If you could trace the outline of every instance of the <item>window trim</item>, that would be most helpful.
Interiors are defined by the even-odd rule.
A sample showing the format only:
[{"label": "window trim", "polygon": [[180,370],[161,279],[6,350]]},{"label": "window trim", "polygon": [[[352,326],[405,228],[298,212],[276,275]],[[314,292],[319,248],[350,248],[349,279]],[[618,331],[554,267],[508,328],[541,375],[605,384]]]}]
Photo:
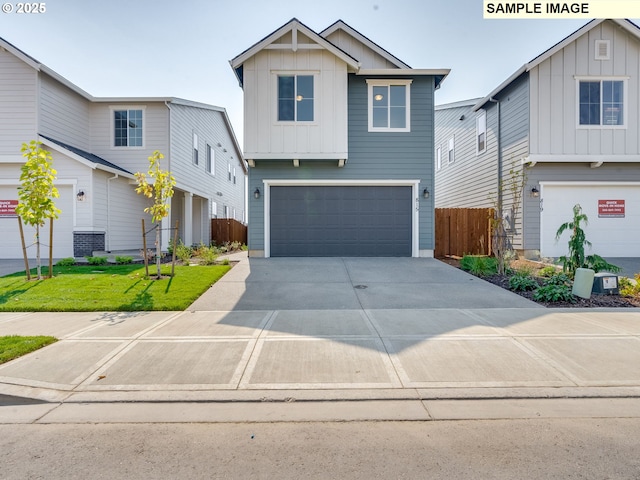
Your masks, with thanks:
[{"label": "window trim", "polygon": [[[318,94],[318,84],[320,71],[316,70],[302,70],[298,71],[282,70],[274,71],[272,70],[274,95],[274,112],[273,116],[275,124],[279,126],[287,125],[304,126],[318,124],[319,111]],[[292,76],[297,78],[299,76],[309,76],[313,77],[313,121],[283,120],[279,120],[279,76]],[[294,118],[297,118],[297,109],[294,108]],[[295,88],[297,88],[297,81],[294,80]]]},{"label": "window trim", "polygon": [[[136,149],[140,150],[145,148],[146,144],[146,106],[142,105],[111,105],[109,108],[110,141],[110,149],[116,150],[125,149]],[[142,111],[142,145],[138,146],[115,146],[115,112],[124,110],[138,110]],[[128,137],[127,142],[128,144]]]},{"label": "window trim", "polygon": [[[628,129],[628,116],[629,104],[628,100],[629,94],[628,84],[629,76],[575,76],[575,118],[576,128],[583,130],[596,129],[617,130],[615,129],[624,130]],[[623,125],[608,125],[602,124],[603,115],[602,114],[602,81],[623,81]],[[600,82],[601,88],[600,113],[600,125],[586,125],[580,124],[580,82]]]},{"label": "window trim", "polygon": [[200,165],[199,164],[199,142],[198,135],[194,130],[192,133],[192,163],[196,166]]},{"label": "window trim", "polygon": [[[476,152],[478,155],[484,153],[487,149],[487,128],[486,115],[486,111],[481,111],[479,115],[476,118]],[[484,147],[480,150],[480,143],[479,139],[481,134],[484,134]],[[480,121],[483,120],[484,124],[484,131],[480,132]]]},{"label": "window trim", "polygon": [[[366,79],[367,87],[368,132],[411,132],[411,101],[411,85],[413,81],[412,79]],[[405,86],[405,102],[406,106],[405,119],[405,127],[401,128],[393,128],[389,126],[385,127],[373,127],[373,87],[381,87],[399,86]]]},{"label": "window trim", "polygon": [[448,139],[447,146],[447,164],[450,164],[455,163],[455,135]]},{"label": "window trim", "polygon": [[436,171],[437,171],[441,170],[442,166],[442,150],[441,146],[438,146],[436,150]]}]

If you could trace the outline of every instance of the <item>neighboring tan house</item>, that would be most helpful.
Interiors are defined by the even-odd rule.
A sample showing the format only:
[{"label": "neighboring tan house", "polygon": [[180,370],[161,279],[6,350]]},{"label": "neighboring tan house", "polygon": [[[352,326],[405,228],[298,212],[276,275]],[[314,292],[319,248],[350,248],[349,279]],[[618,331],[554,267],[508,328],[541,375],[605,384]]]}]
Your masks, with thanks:
[{"label": "neighboring tan house", "polygon": [[434,256],[433,179],[434,92],[450,70],[413,69],[340,20],[318,34],[294,18],[239,55],[230,62],[244,92],[244,150],[249,166],[249,256]]},{"label": "neighboring tan house", "polygon": [[[640,256],[640,81],[640,29],[629,20],[593,20],[520,68],[485,98],[436,106],[436,207],[491,207],[490,197],[498,192],[499,181],[503,179],[504,217],[510,221],[514,248],[531,257],[558,257],[567,253],[568,232],[556,243],[555,234],[560,225],[572,219],[574,205],[580,204],[588,219],[585,236],[593,245],[591,252],[607,257]],[[519,215],[513,219],[509,181],[511,169],[520,170],[525,165],[527,178]]]},{"label": "neighboring tan house", "polygon": [[[148,158],[155,149],[166,155],[161,166],[172,173],[177,182],[169,216],[163,223],[162,247],[166,249],[171,236],[169,229],[179,221],[179,238],[187,245],[210,242],[210,219],[214,217],[231,217],[244,222],[246,218],[245,197],[246,166],[225,109],[175,98],[95,98],[4,40],[0,40],[0,195],[0,232],[0,258],[20,258],[22,254],[18,225],[13,209],[18,198],[20,167],[25,163],[20,151],[22,143],[38,139],[52,155],[57,175],[56,185],[61,195],[55,204],[63,212],[54,223],[54,257],[86,256],[95,251],[115,251],[142,248],[141,219],[145,217],[148,230],[152,226],[149,218],[143,211],[150,201],[135,193],[135,171],[148,172]],[[25,237],[30,244],[33,230],[26,228]]]}]

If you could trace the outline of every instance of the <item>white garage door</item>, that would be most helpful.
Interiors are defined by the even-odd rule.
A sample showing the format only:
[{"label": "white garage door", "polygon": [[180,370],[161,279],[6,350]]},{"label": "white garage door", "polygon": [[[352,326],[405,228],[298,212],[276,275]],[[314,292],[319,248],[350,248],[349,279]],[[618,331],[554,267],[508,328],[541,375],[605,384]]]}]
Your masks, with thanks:
[{"label": "white garage door", "polygon": [[[53,254],[54,258],[61,258],[73,256],[73,191],[71,186],[58,186],[60,198],[54,200],[57,206],[61,211],[60,217],[54,221],[54,239],[53,243],[54,249]],[[0,216],[0,258],[10,259],[15,258],[22,258],[22,251],[18,221],[15,217]],[[41,231],[41,256],[48,258],[48,249],[49,239],[49,220]],[[17,200],[17,186],[0,186],[0,200]],[[25,242],[28,246],[34,242],[35,229],[24,226]],[[28,248],[28,258],[35,258],[36,254],[35,245]]]},{"label": "white garage door", "polygon": [[572,221],[574,204],[580,204],[588,219],[588,224],[583,227],[588,241],[592,243],[591,249],[586,249],[587,254],[594,253],[604,257],[625,257],[640,256],[640,184],[571,184],[555,185],[542,183],[541,240],[541,255],[545,257],[557,257],[568,253],[569,232],[565,232],[556,243],[555,234],[561,224]]}]

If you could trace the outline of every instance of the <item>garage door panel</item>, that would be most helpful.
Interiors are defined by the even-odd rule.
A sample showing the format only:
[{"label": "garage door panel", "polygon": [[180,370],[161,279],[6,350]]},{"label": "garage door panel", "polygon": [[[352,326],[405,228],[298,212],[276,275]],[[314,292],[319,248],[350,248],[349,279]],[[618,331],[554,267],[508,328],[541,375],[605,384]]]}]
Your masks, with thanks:
[{"label": "garage door panel", "polygon": [[[593,253],[606,257],[640,256],[640,244],[637,240],[640,235],[640,185],[611,185],[548,185],[543,187],[543,209],[541,215],[541,254],[546,257],[556,257],[568,254],[568,241],[572,232],[566,231],[556,243],[555,236],[557,229],[564,223],[572,221],[574,204],[580,204],[589,222],[583,226],[587,240],[592,243],[592,247],[585,250],[587,254]],[[599,216],[598,200],[624,200],[625,206],[624,216],[619,218],[613,217]]]},{"label": "garage door panel", "polygon": [[408,186],[273,186],[270,190],[271,205],[270,210],[271,256],[411,256],[412,220],[412,188]]}]

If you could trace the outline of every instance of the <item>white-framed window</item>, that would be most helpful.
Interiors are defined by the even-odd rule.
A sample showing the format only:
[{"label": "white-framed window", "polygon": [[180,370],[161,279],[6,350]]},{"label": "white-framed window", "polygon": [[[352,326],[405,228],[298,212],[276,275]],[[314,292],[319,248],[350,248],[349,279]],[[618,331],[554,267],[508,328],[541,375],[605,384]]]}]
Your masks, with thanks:
[{"label": "white-framed window", "polygon": [[455,147],[454,137],[451,137],[448,142],[448,155],[447,159],[449,164],[454,163],[455,159],[454,145]]},{"label": "white-framed window", "polygon": [[442,147],[438,146],[436,152],[436,170],[440,170],[442,166],[442,161],[441,148]]},{"label": "white-framed window", "polygon": [[229,162],[228,167],[228,181],[231,181],[232,179],[232,174],[231,165]]},{"label": "white-framed window", "polygon": [[373,132],[410,132],[410,87],[413,80],[375,80],[367,79],[368,89],[368,131]]},{"label": "white-framed window", "polygon": [[215,151],[211,145],[207,144],[206,168],[206,171],[212,175],[215,175]]},{"label": "white-framed window", "polygon": [[233,170],[233,183],[235,186],[236,182],[236,167],[234,167]]},{"label": "white-framed window", "polygon": [[112,145],[115,147],[144,147],[143,130],[143,123],[144,109],[138,108],[126,108],[112,107],[113,129],[113,141]]},{"label": "white-framed window", "polygon": [[217,218],[218,216],[217,204],[215,201],[211,201],[211,210],[210,215],[211,213],[211,218]]},{"label": "white-framed window", "polygon": [[277,78],[277,92],[278,104],[277,109],[278,115],[277,119],[281,122],[314,122],[314,76],[310,74],[280,74]]},{"label": "white-framed window", "polygon": [[601,127],[616,128],[626,128],[627,80],[623,78],[577,78],[577,123],[579,128],[597,128]]},{"label": "white-framed window", "polygon": [[223,218],[229,218],[229,209],[227,205],[223,205]]},{"label": "white-framed window", "polygon": [[476,146],[478,154],[483,153],[486,149],[486,112],[483,111],[476,119]]},{"label": "white-framed window", "polygon": [[198,137],[197,133],[193,132],[193,151],[192,160],[194,165],[198,165],[199,164],[198,145]]}]

